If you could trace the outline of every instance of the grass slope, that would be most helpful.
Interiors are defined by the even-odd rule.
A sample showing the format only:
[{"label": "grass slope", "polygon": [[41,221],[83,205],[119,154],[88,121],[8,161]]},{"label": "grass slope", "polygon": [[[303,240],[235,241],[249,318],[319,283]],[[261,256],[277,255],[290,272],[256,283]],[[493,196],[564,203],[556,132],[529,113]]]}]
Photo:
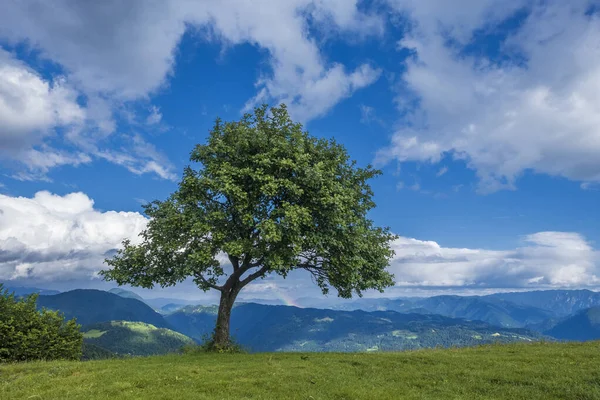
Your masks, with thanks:
[{"label": "grass slope", "polygon": [[284,353],[171,355],[158,357],[81,362],[36,362],[0,366],[0,399],[97,399],[101,398],[140,399],[331,399],[339,400],[372,399],[600,399],[600,342],[582,343],[542,343],[481,346],[476,348],[424,350],[398,353],[358,354],[321,353],[317,354]]}]

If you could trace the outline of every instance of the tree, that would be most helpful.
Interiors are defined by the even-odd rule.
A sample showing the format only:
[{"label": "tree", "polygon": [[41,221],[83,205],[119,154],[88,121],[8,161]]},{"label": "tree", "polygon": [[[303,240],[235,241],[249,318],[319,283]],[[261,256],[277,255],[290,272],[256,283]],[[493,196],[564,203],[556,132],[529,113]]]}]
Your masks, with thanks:
[{"label": "tree", "polygon": [[16,298],[14,294],[7,292],[0,283],[0,362],[63,359],[77,360],[81,358],[82,352],[83,335],[80,331],[80,327],[74,319],[65,322],[64,317],[56,311],[44,310],[38,311],[36,307],[37,294],[33,294],[21,299]]},{"label": "tree", "polygon": [[[240,291],[251,282],[270,274],[277,274],[285,278],[292,269],[305,269],[325,295],[333,287],[341,298],[349,298],[368,289],[382,290],[393,284],[393,276],[385,270],[393,253],[389,242],[396,237],[386,228],[375,227],[367,214],[375,205],[372,199],[373,193],[367,181],[381,173],[370,166],[358,168],[355,161],[351,161],[344,147],[334,141],[314,138],[290,119],[285,105],[268,109],[266,104],[243,116],[240,121],[224,123],[217,119],[206,144],[196,146],[190,157],[191,162],[199,164],[197,168],[186,167],[178,188],[166,201],[155,201],[145,206],[145,212],[150,219],[138,245],[125,240],[122,249],[106,263],[113,268],[101,272],[107,280],[146,288],[171,286],[189,277],[204,291],[214,289],[221,293],[213,343],[217,348],[229,345],[229,323],[232,306]],[[226,272],[219,259],[226,256],[232,267]]]}]

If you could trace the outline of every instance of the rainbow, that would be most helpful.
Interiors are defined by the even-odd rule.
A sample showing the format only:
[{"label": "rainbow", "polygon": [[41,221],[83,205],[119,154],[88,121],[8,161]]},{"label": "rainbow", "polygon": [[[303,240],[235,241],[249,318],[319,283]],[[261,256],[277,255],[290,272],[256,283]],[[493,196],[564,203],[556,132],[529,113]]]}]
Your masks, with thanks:
[{"label": "rainbow", "polygon": [[276,285],[273,287],[273,291],[274,295],[286,305],[300,308],[304,308],[302,306],[297,303],[296,304],[296,300],[289,296],[290,295]]}]

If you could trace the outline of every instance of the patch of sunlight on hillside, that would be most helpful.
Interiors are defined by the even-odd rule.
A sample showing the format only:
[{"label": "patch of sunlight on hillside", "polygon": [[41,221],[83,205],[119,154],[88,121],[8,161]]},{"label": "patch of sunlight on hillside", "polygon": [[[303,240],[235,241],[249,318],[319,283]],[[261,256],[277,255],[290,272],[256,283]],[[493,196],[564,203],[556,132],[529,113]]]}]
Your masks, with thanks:
[{"label": "patch of sunlight on hillside", "polygon": [[391,332],[392,336],[397,337],[402,337],[406,339],[413,340],[418,339],[418,335],[416,335],[412,332],[403,330],[395,330]]},{"label": "patch of sunlight on hillside", "polygon": [[100,337],[108,331],[103,331],[96,329],[92,329],[88,331],[83,333],[83,337],[87,339],[95,338],[99,338]]}]

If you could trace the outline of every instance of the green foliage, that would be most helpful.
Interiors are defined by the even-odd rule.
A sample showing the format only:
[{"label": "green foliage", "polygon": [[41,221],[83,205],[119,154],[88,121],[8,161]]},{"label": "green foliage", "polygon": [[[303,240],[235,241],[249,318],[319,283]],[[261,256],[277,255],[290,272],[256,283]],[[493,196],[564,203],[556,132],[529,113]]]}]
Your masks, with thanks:
[{"label": "green foliage", "polygon": [[65,322],[64,317],[56,311],[44,310],[38,311],[36,307],[37,294],[32,294],[24,298],[18,299],[0,285],[0,362],[15,361],[47,360],[62,359],[80,359],[82,352],[82,343],[83,339],[78,325],[74,319]]},{"label": "green foliage", "polygon": [[577,400],[600,398],[600,342],[582,343],[569,343],[493,345],[461,349],[427,350],[396,353],[321,354],[275,353],[218,355],[196,352],[192,354],[110,360],[85,363],[68,362],[30,363],[0,366],[0,399],[145,399],[149,400],[168,399],[286,399],[295,400],[318,399],[348,400],[445,399]]},{"label": "green foliage", "polygon": [[186,345],[193,345],[195,342],[190,338],[180,333],[164,328],[158,328],[152,325],[140,322],[118,321],[113,321],[109,322],[89,325],[83,328],[85,343],[95,345],[118,355],[141,356],[166,354],[172,352],[176,352]]},{"label": "green foliage", "polygon": [[[285,277],[292,269],[303,268],[312,274],[317,285],[326,293],[333,286],[341,297],[350,297],[367,289],[382,290],[394,283],[386,268],[393,252],[388,244],[394,237],[387,228],[375,227],[366,214],[375,206],[368,180],[381,173],[370,166],[359,168],[350,159],[344,147],[331,140],[318,139],[311,136],[290,118],[283,104],[269,113],[266,106],[255,109],[254,114],[246,114],[239,122],[224,122],[217,120],[206,145],[196,145],[189,158],[200,168],[186,167],[178,189],[166,201],[154,201],[144,208],[150,219],[139,246],[125,240],[124,249],[106,263],[114,268],[102,272],[105,278],[120,283],[150,288],[157,284],[168,287],[191,277],[202,290],[216,289],[236,292],[253,280],[272,272]],[[217,286],[218,280],[225,272],[216,257],[221,251],[228,255],[234,269],[225,286]],[[242,280],[242,275],[253,268],[257,269]]]}]

